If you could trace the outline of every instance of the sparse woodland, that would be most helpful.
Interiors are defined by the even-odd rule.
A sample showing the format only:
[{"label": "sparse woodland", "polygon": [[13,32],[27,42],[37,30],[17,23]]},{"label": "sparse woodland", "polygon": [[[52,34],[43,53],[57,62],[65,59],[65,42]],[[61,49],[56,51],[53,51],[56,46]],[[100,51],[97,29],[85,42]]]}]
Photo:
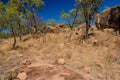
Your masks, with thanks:
[{"label": "sparse woodland", "polygon": [[[42,20],[38,19],[36,15],[36,11],[40,10],[42,8],[39,8],[45,4],[42,0],[33,1],[25,0],[14,1],[16,0],[10,0],[5,4],[2,2],[0,2],[0,6],[1,12],[0,11],[1,18],[0,16],[1,24],[1,31],[3,31],[7,30],[6,33],[0,35],[3,37],[9,36],[8,33],[14,38],[13,48],[15,48],[16,44],[16,38],[19,37],[19,41],[22,41],[22,35],[31,33],[33,37],[33,34],[37,33],[39,26],[40,28],[42,23],[43,24]],[[98,0],[92,1],[94,0],[88,1],[82,1],[76,0],[76,2],[75,9],[70,10],[70,12],[68,14],[63,11],[62,13],[61,11],[61,19],[67,20],[68,24],[69,29],[70,27],[68,41],[70,41],[72,34],[72,30],[75,25],[75,24],[80,25],[80,24],[85,22],[86,24],[86,32],[85,37],[87,40],[88,36],[88,32],[91,25],[90,24],[92,20],[98,11],[99,7],[101,6],[103,1],[102,0]],[[55,20],[53,19],[49,19],[45,26],[49,25],[50,26],[55,26]]]},{"label": "sparse woodland", "polygon": [[0,1],[0,80],[120,80],[120,22],[120,5],[110,8],[108,8],[103,11],[99,13],[99,9],[103,4],[104,0],[75,0],[74,8],[68,11],[67,13],[64,9],[60,11],[60,19],[61,23],[56,23],[55,19],[51,18],[46,21],[42,20],[42,18],[38,16],[36,12],[42,12],[42,7],[48,5],[42,0],[8,0],[5,4],[4,1]]}]

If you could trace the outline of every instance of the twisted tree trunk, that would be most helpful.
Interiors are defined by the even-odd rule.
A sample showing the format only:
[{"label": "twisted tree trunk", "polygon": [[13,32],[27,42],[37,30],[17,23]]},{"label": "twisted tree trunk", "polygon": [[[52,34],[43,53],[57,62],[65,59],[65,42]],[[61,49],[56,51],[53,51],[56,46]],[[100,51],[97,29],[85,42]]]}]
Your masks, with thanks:
[{"label": "twisted tree trunk", "polygon": [[11,29],[14,39],[13,48],[17,47],[16,46],[16,35],[13,27],[11,23]]}]

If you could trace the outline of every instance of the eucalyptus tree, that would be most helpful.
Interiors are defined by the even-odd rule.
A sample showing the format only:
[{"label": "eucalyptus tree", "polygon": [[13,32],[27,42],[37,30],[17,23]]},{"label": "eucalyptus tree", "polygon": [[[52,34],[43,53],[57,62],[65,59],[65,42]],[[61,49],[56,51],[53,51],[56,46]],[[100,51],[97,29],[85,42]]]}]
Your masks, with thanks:
[{"label": "eucalyptus tree", "polygon": [[[6,4],[5,3],[3,4],[1,0],[2,6],[5,8],[2,10],[0,10],[1,11],[5,13],[2,13],[2,18],[0,19],[4,18],[5,19],[0,21],[5,21],[0,23],[4,24],[4,25],[1,25],[3,26],[5,27],[4,28],[8,26],[5,26],[5,23],[6,24],[11,22],[8,21],[10,20],[6,20],[13,17],[10,17],[10,15],[14,17],[17,17],[15,18],[14,18],[14,22],[18,23],[14,25],[18,27],[17,28],[15,32],[15,34],[18,34],[19,36],[20,42],[21,40],[22,32],[22,28],[21,24],[23,24],[21,22],[23,18],[25,9],[24,5],[25,1],[26,0],[8,0]],[[13,14],[17,13],[16,14],[16,15]]]},{"label": "eucalyptus tree", "polygon": [[[0,2],[0,32],[1,34],[3,29],[4,29],[3,24],[4,24],[4,20],[3,16],[4,12],[3,9],[4,11],[4,6],[2,2]],[[4,37],[0,34],[0,38]]]},{"label": "eucalyptus tree", "polygon": [[61,13],[61,19],[62,19],[66,20],[69,26],[69,32],[68,41],[67,39],[68,43],[71,39],[72,34],[72,30],[78,19],[79,20],[79,18],[78,18],[80,13],[78,8],[75,9],[72,9],[68,12],[70,13],[65,13],[63,10]]},{"label": "eucalyptus tree", "polygon": [[95,18],[93,17],[97,14],[95,13],[98,13],[98,10],[101,5],[102,5],[103,1],[104,0],[76,0],[76,3],[80,11],[81,9],[82,13],[82,16],[83,14],[86,25],[86,31],[85,38],[88,39],[88,32],[90,27],[91,21]]},{"label": "eucalyptus tree", "polygon": [[14,49],[16,45],[16,32],[17,28],[16,23],[17,25],[17,20],[19,19],[19,15],[18,8],[16,4],[14,4],[14,0],[10,0],[5,6],[5,11],[3,15],[4,15],[4,22],[5,20],[4,26],[9,27],[7,28],[11,30],[9,31],[11,31],[14,38],[13,47]]},{"label": "eucalyptus tree", "polygon": [[4,11],[4,6],[2,2],[0,2],[0,30],[1,32],[4,27],[3,26],[4,22],[4,18],[3,17],[4,12],[3,9]]},{"label": "eucalyptus tree", "polygon": [[31,25],[29,25],[27,26],[34,27],[36,30],[37,32],[36,21],[36,14],[35,14],[38,9],[39,11],[40,7],[41,6],[45,3],[41,0],[9,0],[11,1],[15,2],[13,3],[16,4],[17,8],[19,15],[18,13],[19,18],[17,19],[18,27],[18,33],[20,41],[21,41],[22,33],[22,28],[24,27],[21,26],[22,22],[23,21],[25,17],[24,17],[25,15],[27,19],[27,23]]},{"label": "eucalyptus tree", "polygon": [[14,3],[17,5],[18,9],[17,7],[18,13],[18,17],[20,18],[17,19],[18,29],[18,34],[20,42],[22,40],[23,28],[26,27],[21,25],[23,25],[22,21],[23,21],[25,15],[24,14],[26,9],[25,6],[25,1],[27,0],[14,0]]},{"label": "eucalyptus tree", "polygon": [[30,22],[32,22],[32,26],[36,27],[35,26],[37,25],[34,25],[35,21],[35,16],[36,10],[37,10],[45,3],[41,0],[7,0],[9,1],[5,4],[2,3],[2,1],[0,1],[0,23],[1,21],[0,26],[1,26],[5,28],[9,29],[9,30],[12,34],[13,38],[14,36],[13,48],[15,48],[16,44],[16,37],[18,36],[16,36],[18,32],[19,36],[20,40],[21,40],[22,27],[23,27],[25,26],[23,22],[24,20],[24,16],[26,16],[27,12],[30,12],[31,13],[30,17],[32,17],[32,21]]},{"label": "eucalyptus tree", "polygon": [[32,25],[29,26],[32,27],[36,29],[36,33],[37,32],[36,21],[36,12],[40,10],[41,10],[41,6],[45,5],[44,4],[44,1],[42,0],[26,0],[27,6],[27,11],[26,9],[27,15],[27,20],[28,18],[27,22]]}]

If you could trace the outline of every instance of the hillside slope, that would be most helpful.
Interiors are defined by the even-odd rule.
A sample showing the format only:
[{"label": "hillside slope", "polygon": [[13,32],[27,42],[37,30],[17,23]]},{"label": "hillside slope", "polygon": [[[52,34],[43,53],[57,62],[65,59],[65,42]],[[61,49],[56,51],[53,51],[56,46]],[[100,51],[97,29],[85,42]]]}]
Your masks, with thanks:
[{"label": "hillside slope", "polygon": [[[48,33],[46,36],[46,40],[47,40],[44,44],[42,41],[42,37],[40,37],[36,39],[32,39],[30,35],[24,36],[24,39],[29,38],[27,41],[25,41],[17,43],[17,48],[13,50],[12,48],[11,50],[12,43],[12,39],[2,40],[0,43],[0,78],[4,80],[3,78],[5,77],[10,78],[16,78],[16,76],[22,80],[24,78],[28,80],[120,80],[120,36],[118,35],[116,36],[112,29],[106,29],[103,31],[98,31],[95,27],[95,26],[92,27],[89,32],[89,36],[90,36],[88,40],[83,40],[83,35],[85,28],[80,26],[79,30],[78,27],[73,30],[73,34],[71,42],[67,42],[68,30],[67,28],[63,29],[60,33]],[[15,77],[12,76],[12,72],[16,73]],[[18,75],[21,75],[20,78]]]}]

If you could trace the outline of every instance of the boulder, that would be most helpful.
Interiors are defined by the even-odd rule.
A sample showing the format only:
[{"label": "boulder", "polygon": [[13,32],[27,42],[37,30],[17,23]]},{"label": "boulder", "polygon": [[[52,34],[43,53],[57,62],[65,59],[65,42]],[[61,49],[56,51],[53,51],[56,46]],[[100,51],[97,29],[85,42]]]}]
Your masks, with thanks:
[{"label": "boulder", "polygon": [[120,35],[120,5],[119,5],[111,8],[109,8],[105,9],[104,11],[99,14],[96,15],[96,21],[95,21],[97,29],[101,29],[102,30],[106,28],[112,28],[117,32],[118,30]]},{"label": "boulder", "polygon": [[57,28],[52,26],[47,26],[46,29],[46,33],[55,33],[55,32]]},{"label": "boulder", "polygon": [[65,64],[65,60],[61,58],[60,57],[57,61],[58,64],[64,65]]},{"label": "boulder", "polygon": [[104,67],[103,63],[99,60],[97,60],[94,62],[95,66],[97,66],[102,69]]},{"label": "boulder", "polygon": [[62,28],[64,28],[64,24],[59,24],[58,26]]},{"label": "boulder", "polygon": [[98,73],[97,76],[99,79],[103,79],[104,77],[104,75],[100,73]]},{"label": "boulder", "polygon": [[27,78],[27,74],[24,72],[20,73],[19,73],[17,77],[21,80],[26,80]]},{"label": "boulder", "polygon": [[22,63],[25,65],[30,65],[31,63],[31,61],[27,59],[25,59]]},{"label": "boulder", "polygon": [[91,68],[89,67],[84,67],[83,70],[83,72],[88,73],[92,72],[91,71]]}]

